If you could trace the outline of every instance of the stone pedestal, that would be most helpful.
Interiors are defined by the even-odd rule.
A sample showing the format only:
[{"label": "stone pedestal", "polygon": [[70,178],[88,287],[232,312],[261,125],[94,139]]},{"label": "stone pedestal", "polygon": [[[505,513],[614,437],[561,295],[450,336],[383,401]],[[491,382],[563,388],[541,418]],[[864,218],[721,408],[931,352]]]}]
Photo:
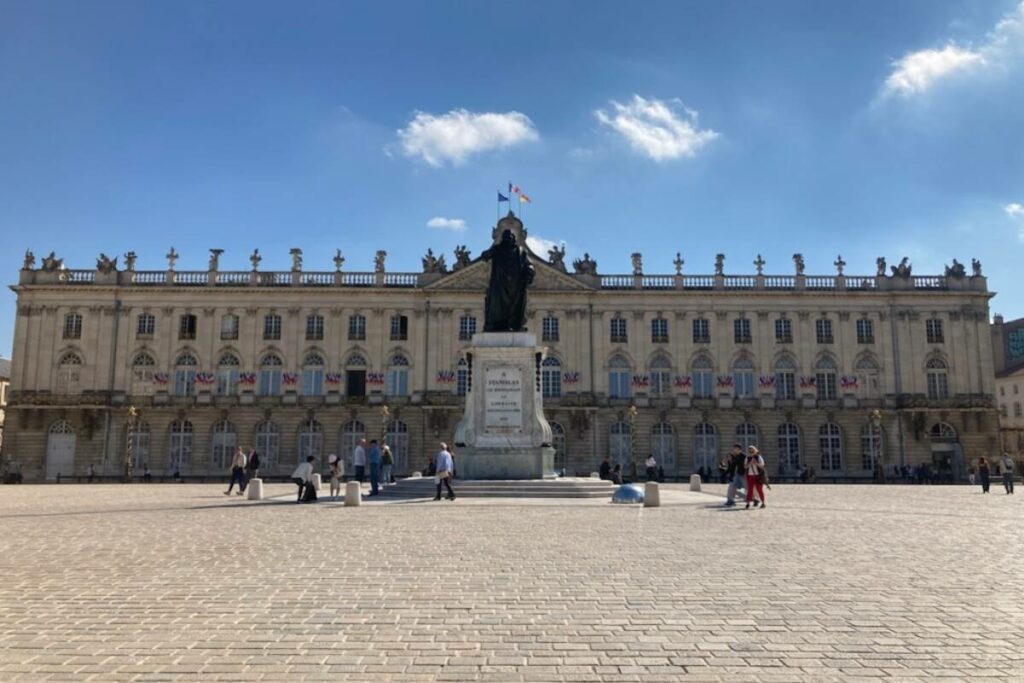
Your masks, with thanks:
[{"label": "stone pedestal", "polygon": [[551,428],[543,414],[540,368],[544,350],[537,346],[535,334],[527,332],[510,333],[484,333],[475,335],[467,355],[470,373],[465,412],[455,430],[456,466],[460,477],[466,479],[531,479],[554,478],[552,438]]},{"label": "stone pedestal", "polygon": [[247,487],[247,496],[248,500],[263,500],[263,483],[261,478],[253,478],[249,480]]},{"label": "stone pedestal", "polygon": [[699,474],[691,474],[690,481],[690,491],[701,492],[701,479]]},{"label": "stone pedestal", "polygon": [[660,507],[660,488],[658,482],[648,481],[645,485],[644,507]]},{"label": "stone pedestal", "polygon": [[348,481],[346,483],[344,499],[344,506],[360,506],[362,501],[360,481]]}]

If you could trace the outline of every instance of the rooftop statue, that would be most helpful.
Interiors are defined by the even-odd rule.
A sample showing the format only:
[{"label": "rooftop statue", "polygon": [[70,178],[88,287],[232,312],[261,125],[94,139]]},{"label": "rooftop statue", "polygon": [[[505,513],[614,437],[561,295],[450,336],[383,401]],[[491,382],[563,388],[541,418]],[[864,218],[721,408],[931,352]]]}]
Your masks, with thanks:
[{"label": "rooftop statue", "polygon": [[725,255],[720,253],[715,256],[715,275],[720,276],[724,275],[724,267]]},{"label": "rooftop statue", "polygon": [[432,249],[428,248],[426,255],[422,259],[423,273],[447,273],[447,268],[443,254],[437,257],[433,254]]},{"label": "rooftop statue", "polygon": [[55,272],[59,270],[64,270],[64,266],[63,259],[56,259],[55,252],[51,251],[50,254],[42,259],[41,268],[44,272]]},{"label": "rooftop statue", "polygon": [[964,265],[954,258],[951,266],[946,266],[945,271],[945,276],[959,279],[963,279],[966,275],[966,269]]},{"label": "rooftop statue", "polygon": [[465,245],[457,245],[454,251],[455,261],[453,267],[453,271],[459,270],[469,265],[471,260],[470,252]]},{"label": "rooftop statue", "polygon": [[385,261],[388,253],[384,250],[377,250],[376,252],[374,261],[375,265],[375,273],[385,273]]},{"label": "rooftop statue", "polygon": [[972,258],[972,276],[976,277],[980,277],[982,274],[982,266],[980,261],[976,258]]},{"label": "rooftop statue", "polygon": [[527,294],[527,288],[534,278],[535,271],[526,248],[518,245],[512,231],[506,228],[502,233],[500,242],[481,253],[481,259],[491,262],[490,278],[485,301],[485,332],[516,332],[525,330]]},{"label": "rooftop statue", "polygon": [[35,264],[35,256],[31,250],[26,250],[22,268],[24,270],[30,270],[34,268]]},{"label": "rooftop statue", "polygon": [[877,272],[876,273],[877,277],[882,277],[886,276],[886,267],[887,269],[886,259],[881,256],[876,259]]},{"label": "rooftop statue", "polygon": [[117,256],[113,260],[104,253],[101,253],[97,259],[96,268],[100,273],[106,274],[110,274],[117,271]]},{"label": "rooftop statue", "polygon": [[262,258],[257,247],[252,253],[249,258],[252,265],[252,270],[256,271],[262,259]]},{"label": "rooftop statue", "polygon": [[642,254],[639,252],[635,252],[631,254],[631,258],[633,273],[633,275],[643,275]]},{"label": "rooftop statue", "polygon": [[129,251],[124,254],[125,266],[126,271],[134,271],[137,258],[137,253],[133,251]]},{"label": "rooftop statue", "polygon": [[583,259],[577,259],[573,261],[574,270],[576,274],[589,275],[597,275],[597,264],[596,260],[592,260],[589,253],[585,253]]},{"label": "rooftop statue", "polygon": [[562,272],[566,272],[566,268],[564,262],[564,258],[566,253],[566,249],[564,245],[560,246],[553,246],[548,252],[549,261],[550,265]]},{"label": "rooftop statue", "polygon": [[912,270],[912,266],[909,261],[909,257],[903,257],[898,266],[892,266],[891,268],[892,276],[907,279],[911,277]]},{"label": "rooftop statue", "polygon": [[291,268],[292,272],[297,272],[301,271],[303,262],[302,257],[302,250],[299,248],[292,248],[289,252],[292,258],[292,266]]},{"label": "rooftop statue", "polygon": [[345,259],[340,249],[336,249],[335,257],[333,257],[333,262],[335,266],[336,272],[341,272]]},{"label": "rooftop statue", "polygon": [[805,269],[805,264],[803,255],[801,253],[797,253],[792,256],[794,263],[795,267],[796,275],[800,276],[804,275]]}]

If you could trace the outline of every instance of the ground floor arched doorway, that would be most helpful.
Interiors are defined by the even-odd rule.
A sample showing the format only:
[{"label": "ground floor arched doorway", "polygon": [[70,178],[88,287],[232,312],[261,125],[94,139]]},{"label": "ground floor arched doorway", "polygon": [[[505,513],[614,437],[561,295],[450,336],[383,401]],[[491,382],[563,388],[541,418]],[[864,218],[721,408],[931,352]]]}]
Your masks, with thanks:
[{"label": "ground floor arched doorway", "polygon": [[47,439],[46,476],[47,480],[55,480],[60,476],[73,476],[76,442],[76,435],[73,426],[66,420],[58,420],[51,425]]}]

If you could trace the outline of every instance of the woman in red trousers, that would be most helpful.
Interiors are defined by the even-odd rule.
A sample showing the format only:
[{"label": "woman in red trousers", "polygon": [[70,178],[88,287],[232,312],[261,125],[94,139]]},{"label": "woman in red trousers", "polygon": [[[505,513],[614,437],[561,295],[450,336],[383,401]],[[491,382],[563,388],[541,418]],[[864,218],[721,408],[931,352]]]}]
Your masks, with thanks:
[{"label": "woman in red trousers", "polygon": [[745,470],[747,487],[746,502],[746,508],[749,509],[754,496],[755,486],[757,493],[757,498],[760,502],[761,507],[765,508],[765,498],[763,482],[763,477],[765,465],[765,461],[756,447],[750,444],[747,449],[747,454],[745,460]]}]

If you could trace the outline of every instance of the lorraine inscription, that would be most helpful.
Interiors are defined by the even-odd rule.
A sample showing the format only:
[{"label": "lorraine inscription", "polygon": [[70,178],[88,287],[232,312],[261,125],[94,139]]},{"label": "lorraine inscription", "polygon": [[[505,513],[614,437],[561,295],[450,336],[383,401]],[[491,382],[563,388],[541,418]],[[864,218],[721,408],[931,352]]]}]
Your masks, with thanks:
[{"label": "lorraine inscription", "polygon": [[522,392],[522,376],[520,368],[508,366],[488,367],[485,372],[485,430],[496,432],[507,432],[521,430],[523,421]]}]

